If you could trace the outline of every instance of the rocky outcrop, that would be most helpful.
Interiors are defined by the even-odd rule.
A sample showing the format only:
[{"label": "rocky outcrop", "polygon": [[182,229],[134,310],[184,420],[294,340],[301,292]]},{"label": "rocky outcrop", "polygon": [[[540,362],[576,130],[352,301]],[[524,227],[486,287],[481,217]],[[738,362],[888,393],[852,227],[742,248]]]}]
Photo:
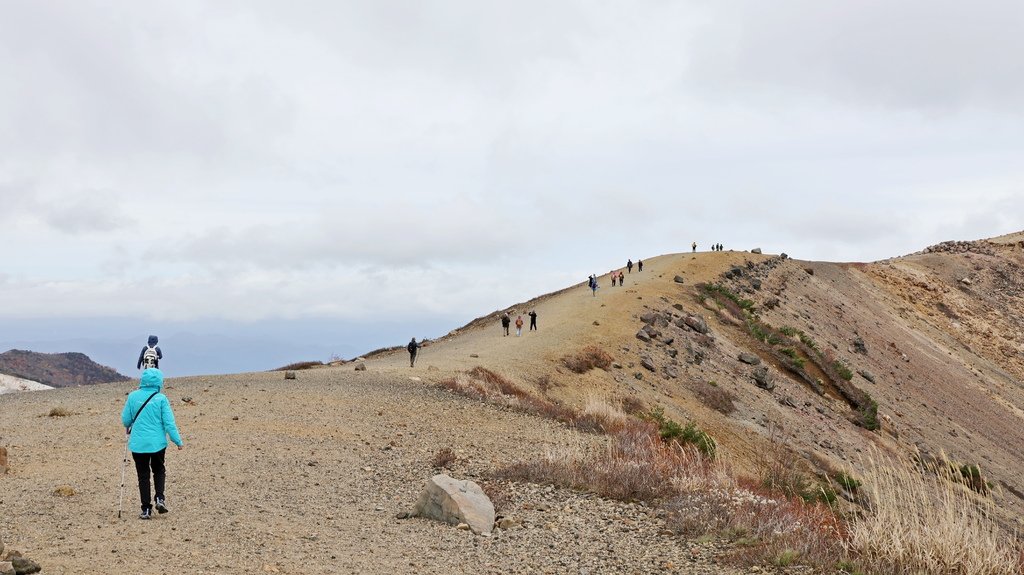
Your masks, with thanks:
[{"label": "rocky outcrop", "polygon": [[495,512],[493,504],[477,483],[466,480],[458,480],[444,474],[439,474],[432,477],[419,497],[412,515],[433,519],[454,525],[465,524],[476,534],[489,534],[492,530],[495,518]]}]

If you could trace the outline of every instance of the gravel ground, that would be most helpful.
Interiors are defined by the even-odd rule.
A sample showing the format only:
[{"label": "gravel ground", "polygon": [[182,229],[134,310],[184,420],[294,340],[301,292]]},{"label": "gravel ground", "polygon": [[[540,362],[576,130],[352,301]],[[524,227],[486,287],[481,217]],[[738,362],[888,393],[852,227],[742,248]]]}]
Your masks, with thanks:
[{"label": "gravel ground", "polygon": [[[662,533],[665,524],[651,509],[551,487],[487,481],[496,466],[539,455],[546,447],[600,442],[600,438],[580,435],[545,420],[502,410],[449,394],[406,376],[338,368],[298,372],[298,380],[285,381],[281,372],[173,379],[166,388],[187,448],[167,452],[169,513],[147,522],[137,520],[138,496],[133,468],[127,473],[123,519],[116,519],[123,444],[119,415],[129,383],[0,396],[0,444],[10,448],[11,472],[0,478],[0,505],[5,543],[41,563],[45,573],[256,573],[737,573],[714,563],[720,544],[689,542]],[[396,519],[397,514],[410,509],[433,470],[429,461],[438,449],[452,448],[460,457],[451,474],[481,481],[499,503],[499,514],[513,518],[519,525],[484,537],[424,519]],[[74,412],[65,418],[45,415],[57,405]],[[55,488],[67,485],[75,491],[70,497],[54,494]]]}]

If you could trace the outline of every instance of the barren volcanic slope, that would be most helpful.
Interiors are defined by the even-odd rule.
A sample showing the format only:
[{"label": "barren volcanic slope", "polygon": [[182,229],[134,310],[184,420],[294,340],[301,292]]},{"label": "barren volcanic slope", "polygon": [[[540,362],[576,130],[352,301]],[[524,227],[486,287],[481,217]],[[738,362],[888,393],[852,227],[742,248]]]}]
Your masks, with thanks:
[{"label": "barren volcanic slope", "polygon": [[62,387],[121,381],[129,379],[113,369],[93,362],[87,355],[75,352],[63,353],[43,353],[21,350],[11,350],[0,354],[0,373],[34,381],[53,387]]},{"label": "barren volcanic slope", "polygon": [[[454,476],[484,478],[495,468],[563,444],[590,450],[603,442],[599,436],[580,434],[540,418],[513,413],[436,390],[431,383],[480,365],[542,395],[579,405],[592,396],[614,400],[632,396],[680,421],[694,420],[716,438],[723,454],[741,468],[753,469],[768,442],[782,438],[806,459],[808,472],[859,467],[870,446],[907,457],[916,449],[982,468],[1006,524],[1021,513],[1020,452],[1024,400],[1019,353],[1023,248],[1014,237],[987,241],[944,244],[918,254],[870,264],[829,264],[741,252],[678,254],[649,259],[618,288],[603,277],[595,298],[583,284],[509,308],[513,316],[536,309],[540,330],[504,337],[496,311],[424,347],[413,369],[404,350],[372,355],[359,372],[350,364],[301,371],[293,382],[276,373],[171,380],[167,388],[188,448],[168,454],[170,514],[145,523],[134,519],[137,497],[131,472],[125,496],[126,520],[115,519],[123,442],[118,417],[129,383],[0,396],[0,444],[10,449],[10,473],[0,477],[0,510],[6,543],[41,561],[45,573],[168,572],[248,573],[613,572],[733,572],[716,558],[721,545],[662,535],[663,519],[643,505],[629,505],[549,487],[489,482],[501,510],[524,524],[486,539],[421,519],[399,521],[394,515],[409,508],[431,473],[430,459],[440,448],[451,447],[460,457]],[[564,367],[563,358],[591,344],[606,349],[616,363],[578,376]],[[864,403],[867,393],[876,402],[881,428],[871,432]],[[755,310],[760,338],[735,309]],[[790,345],[769,330],[783,329],[808,343]],[[44,416],[60,404],[74,412],[66,418]],[[719,391],[731,393],[734,410],[722,409]],[[52,494],[62,484],[75,490],[69,498]],[[807,365],[797,371],[788,352]]]}]

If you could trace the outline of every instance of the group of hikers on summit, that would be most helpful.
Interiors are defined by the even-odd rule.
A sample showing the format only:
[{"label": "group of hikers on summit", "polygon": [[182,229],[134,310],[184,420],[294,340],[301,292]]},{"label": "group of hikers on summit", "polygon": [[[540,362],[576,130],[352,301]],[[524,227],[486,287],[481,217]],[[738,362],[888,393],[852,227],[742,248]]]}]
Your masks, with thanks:
[{"label": "group of hikers on summit", "polygon": [[[165,377],[158,367],[162,356],[157,337],[151,334],[139,357],[137,368],[142,370],[139,388],[128,395],[121,416],[121,422],[125,428],[127,440],[122,472],[121,495],[123,499],[124,469],[127,465],[127,451],[131,451],[137,473],[141,505],[140,519],[151,519],[154,505],[158,513],[168,513],[165,492],[166,476],[165,457],[168,436],[180,451],[185,447],[176,425],[174,415],[167,397],[161,391]],[[150,482],[151,474],[153,486],[155,493],[151,493]]]}]

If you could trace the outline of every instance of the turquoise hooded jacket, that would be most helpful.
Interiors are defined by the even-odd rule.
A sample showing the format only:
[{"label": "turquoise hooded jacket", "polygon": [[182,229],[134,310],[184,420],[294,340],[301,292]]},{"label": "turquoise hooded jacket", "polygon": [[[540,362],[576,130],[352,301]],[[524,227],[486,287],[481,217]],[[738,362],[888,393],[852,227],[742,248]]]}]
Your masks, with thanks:
[{"label": "turquoise hooded jacket", "polygon": [[[122,414],[122,423],[126,428],[130,427],[129,449],[135,453],[154,453],[167,448],[167,435],[178,447],[183,446],[167,396],[159,392],[163,383],[163,373],[157,368],[150,368],[143,371],[140,382],[140,388],[128,395]],[[131,420],[139,413],[134,425]],[[143,405],[152,394],[153,398]]]}]

